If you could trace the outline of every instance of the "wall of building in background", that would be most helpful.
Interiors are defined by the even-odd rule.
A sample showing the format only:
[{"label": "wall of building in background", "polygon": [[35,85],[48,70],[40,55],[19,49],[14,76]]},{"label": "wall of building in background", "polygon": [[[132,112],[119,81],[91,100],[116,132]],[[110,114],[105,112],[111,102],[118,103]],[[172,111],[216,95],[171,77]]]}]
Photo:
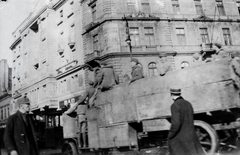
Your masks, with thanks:
[{"label": "wall of building in background", "polygon": [[23,22],[13,34],[15,39],[11,47],[13,54],[13,96],[14,100],[21,96],[27,96],[30,98],[33,109],[38,109],[47,106],[51,108],[57,108],[60,100],[68,99],[76,95],[80,95],[84,88],[83,82],[84,80],[84,72],[80,70],[80,64],[83,64],[81,33],[81,7],[77,0],[51,0],[39,10],[35,10],[29,18]]},{"label": "wall of building in background", "polygon": [[[151,76],[155,67],[158,62],[158,53],[163,52],[169,53],[169,58],[172,63],[172,69],[180,69],[185,65],[193,65],[192,55],[196,52],[203,50],[210,50],[209,43],[216,42],[220,42],[226,51],[231,52],[240,50],[239,38],[240,32],[239,24],[240,18],[239,11],[240,1],[225,0],[221,1],[211,0],[123,0],[85,0],[81,2],[83,9],[83,37],[85,61],[90,64],[98,57],[102,60],[109,59],[114,68],[120,76],[120,80],[125,73],[130,75],[131,69],[129,55],[125,54],[130,52],[126,42],[126,23],[122,18],[127,15],[128,19],[129,31],[131,37],[131,41],[133,57],[137,57],[139,59],[144,71],[144,76]],[[176,56],[172,56],[174,52],[178,52]]]}]

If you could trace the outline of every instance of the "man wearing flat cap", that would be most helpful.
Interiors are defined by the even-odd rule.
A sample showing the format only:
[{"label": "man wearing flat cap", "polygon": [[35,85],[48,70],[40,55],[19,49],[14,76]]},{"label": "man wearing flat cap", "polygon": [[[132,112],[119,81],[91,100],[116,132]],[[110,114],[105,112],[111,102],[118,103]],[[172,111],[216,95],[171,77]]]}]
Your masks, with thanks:
[{"label": "man wearing flat cap", "polygon": [[174,101],[174,102],[171,106],[171,115],[172,113],[171,120],[171,127],[168,136],[168,142],[170,155],[205,155],[195,131],[194,124],[193,114],[194,114],[192,105],[181,97],[181,89],[177,89],[173,88],[175,89],[170,89],[171,96]]},{"label": "man wearing flat cap", "polygon": [[8,151],[10,155],[39,155],[39,154],[37,146],[37,140],[32,121],[28,114],[30,110],[30,102],[28,98],[27,97],[23,97],[18,99],[16,104],[20,107],[19,108],[17,112],[9,117],[7,121],[7,122],[4,135],[4,140],[5,146]]},{"label": "man wearing flat cap", "polygon": [[159,58],[160,58],[157,64],[157,69],[160,76],[164,76],[165,74],[171,70],[171,64],[168,60],[167,57],[167,53],[165,52],[160,52],[159,54]]},{"label": "man wearing flat cap", "polygon": [[139,63],[138,59],[134,58],[132,58],[131,61],[132,70],[131,74],[132,78],[131,77],[130,83],[140,79],[143,78],[144,78],[142,68],[138,65]]}]

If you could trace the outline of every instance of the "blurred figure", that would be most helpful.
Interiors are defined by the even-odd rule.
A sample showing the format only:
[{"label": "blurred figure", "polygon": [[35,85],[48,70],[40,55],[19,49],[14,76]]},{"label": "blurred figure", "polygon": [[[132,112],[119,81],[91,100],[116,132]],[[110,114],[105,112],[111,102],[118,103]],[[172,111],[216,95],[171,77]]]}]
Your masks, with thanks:
[{"label": "blurred figure", "polygon": [[215,61],[225,59],[230,59],[230,55],[226,52],[224,52],[226,51],[222,49],[222,45],[219,43],[213,43],[212,48],[214,51],[215,49],[215,53],[216,54],[212,55],[213,60]]},{"label": "blurred figure", "polygon": [[6,149],[9,151],[10,155],[39,155],[39,153],[37,145],[37,141],[35,132],[32,121],[28,114],[30,110],[30,102],[28,98],[26,97],[22,97],[24,98],[19,98],[17,101],[17,105],[19,106],[19,110],[14,114],[9,117],[7,123],[4,135],[4,141]]},{"label": "blurred figure", "polygon": [[168,60],[167,57],[167,53],[165,52],[160,52],[159,55],[159,60],[157,65],[157,69],[160,76],[164,76],[165,74],[171,70],[171,64]]}]

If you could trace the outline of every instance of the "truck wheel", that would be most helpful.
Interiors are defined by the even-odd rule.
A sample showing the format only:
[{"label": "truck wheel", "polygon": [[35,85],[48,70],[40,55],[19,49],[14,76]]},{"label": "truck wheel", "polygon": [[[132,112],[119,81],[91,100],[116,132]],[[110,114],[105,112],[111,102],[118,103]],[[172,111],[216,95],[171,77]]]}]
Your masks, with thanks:
[{"label": "truck wheel", "polygon": [[62,148],[62,154],[65,155],[78,155],[76,145],[72,142],[68,142],[64,144]]},{"label": "truck wheel", "polygon": [[218,151],[219,145],[219,139],[217,134],[215,130],[207,123],[203,121],[197,120],[195,120],[194,123],[197,135],[202,146],[207,155],[211,155]]}]

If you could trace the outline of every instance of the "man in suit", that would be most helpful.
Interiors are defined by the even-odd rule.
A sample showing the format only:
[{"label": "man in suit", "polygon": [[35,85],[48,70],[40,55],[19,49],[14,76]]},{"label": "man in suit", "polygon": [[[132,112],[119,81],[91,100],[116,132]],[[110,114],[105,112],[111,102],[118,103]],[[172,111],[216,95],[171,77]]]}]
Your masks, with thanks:
[{"label": "man in suit", "polygon": [[28,114],[30,110],[30,102],[28,98],[27,97],[23,97],[18,99],[16,104],[19,106],[19,110],[14,114],[9,117],[6,126],[4,136],[4,141],[6,149],[9,151],[10,155],[39,155],[36,137],[32,121]]},{"label": "man in suit", "polygon": [[174,102],[171,106],[171,115],[172,113],[171,122],[171,127],[168,135],[168,139],[169,151],[171,155],[204,155],[204,152],[201,146],[198,138],[195,131],[194,124],[193,114],[194,114],[192,105],[181,97],[181,89],[170,89],[171,96],[174,101]]}]

